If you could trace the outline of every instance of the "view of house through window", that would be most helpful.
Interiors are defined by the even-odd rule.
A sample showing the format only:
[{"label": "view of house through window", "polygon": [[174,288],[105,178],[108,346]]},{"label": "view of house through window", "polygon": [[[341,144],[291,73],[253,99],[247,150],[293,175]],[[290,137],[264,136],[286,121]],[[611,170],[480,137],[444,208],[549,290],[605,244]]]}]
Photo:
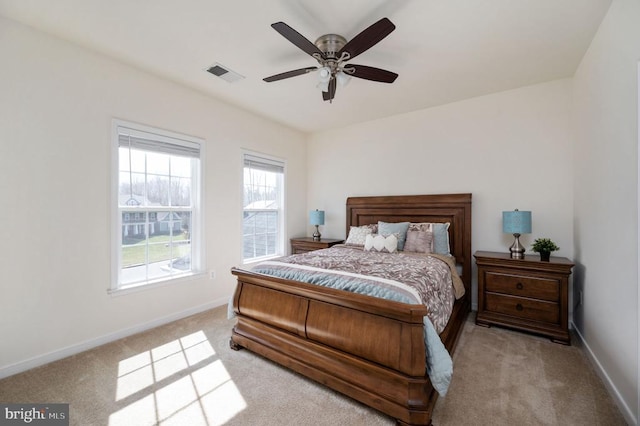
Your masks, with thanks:
[{"label": "view of house through window", "polygon": [[283,254],[283,208],[284,162],[254,154],[244,153],[244,175],[243,179],[244,187],[243,216],[243,258],[245,262]]},{"label": "view of house through window", "polygon": [[116,288],[166,279],[198,271],[200,265],[199,194],[200,178],[200,143],[155,129],[141,128],[130,123],[122,123],[117,126],[117,161],[118,165],[117,198],[118,215],[116,251],[118,260]]}]

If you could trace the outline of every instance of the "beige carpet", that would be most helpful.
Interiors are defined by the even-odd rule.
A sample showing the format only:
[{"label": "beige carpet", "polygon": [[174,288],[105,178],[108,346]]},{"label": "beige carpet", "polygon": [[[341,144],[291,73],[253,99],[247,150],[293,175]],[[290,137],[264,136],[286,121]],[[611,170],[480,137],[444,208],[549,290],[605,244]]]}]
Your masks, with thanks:
[{"label": "beige carpet", "polygon": [[[189,425],[394,425],[394,420],[244,350],[236,352],[229,349],[228,342],[233,321],[226,320],[226,307],[220,307],[0,381],[0,402],[70,403],[71,425]],[[447,397],[438,399],[433,418],[434,425],[622,425],[626,423],[580,348],[561,346],[542,338],[497,328],[488,329],[475,326],[472,313],[465,326],[454,360],[454,378]]]}]

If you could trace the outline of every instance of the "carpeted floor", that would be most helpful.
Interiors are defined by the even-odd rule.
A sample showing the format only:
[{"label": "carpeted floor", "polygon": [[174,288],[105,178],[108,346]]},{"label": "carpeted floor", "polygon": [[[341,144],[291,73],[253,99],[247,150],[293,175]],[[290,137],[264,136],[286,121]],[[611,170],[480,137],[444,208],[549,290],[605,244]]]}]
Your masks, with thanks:
[{"label": "carpeted floor", "polygon": [[[227,320],[224,306],[133,336],[100,347],[0,381],[0,402],[31,403],[70,403],[70,425],[138,426],[159,424],[166,425],[394,425],[394,420],[270,362],[245,350],[237,352],[230,350],[228,343],[233,320]],[[475,327],[472,313],[464,328],[454,359],[454,378],[447,397],[438,399],[433,418],[433,425],[626,425],[624,420],[579,346],[561,346],[543,338],[498,328]]]}]

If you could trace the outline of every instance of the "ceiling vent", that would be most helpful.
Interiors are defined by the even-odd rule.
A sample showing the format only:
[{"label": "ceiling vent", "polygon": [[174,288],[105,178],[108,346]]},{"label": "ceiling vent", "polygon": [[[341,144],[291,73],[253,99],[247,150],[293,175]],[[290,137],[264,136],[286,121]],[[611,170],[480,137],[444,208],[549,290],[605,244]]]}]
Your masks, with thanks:
[{"label": "ceiling vent", "polygon": [[232,83],[244,79],[245,77],[241,75],[218,63],[216,63],[207,69],[207,73],[208,72],[230,83]]}]

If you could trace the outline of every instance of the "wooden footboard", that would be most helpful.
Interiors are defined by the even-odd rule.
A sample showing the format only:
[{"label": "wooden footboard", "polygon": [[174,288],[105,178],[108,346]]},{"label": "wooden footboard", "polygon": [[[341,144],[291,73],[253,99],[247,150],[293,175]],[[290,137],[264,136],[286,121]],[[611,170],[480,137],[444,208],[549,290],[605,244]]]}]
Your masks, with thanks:
[{"label": "wooden footboard", "polygon": [[423,330],[423,318],[427,309],[420,305],[410,305],[324,288],[320,291],[317,286],[280,279],[269,278],[234,268],[231,272],[239,278],[234,300],[234,310],[238,319],[231,338],[233,344],[245,347],[291,369],[409,424],[428,424],[430,417],[429,401],[433,390],[425,373],[425,350]]},{"label": "wooden footboard", "polygon": [[[437,396],[426,374],[426,354],[423,319],[428,310],[422,305],[406,304],[269,276],[233,269],[238,282],[233,301],[237,322],[232,332],[231,345],[235,350],[244,347],[397,419],[399,425],[429,425]],[[356,226],[379,221],[450,222],[451,251],[460,265],[467,294],[456,302],[448,324],[440,336],[447,349],[452,353],[470,307],[471,245],[471,194],[447,195],[349,198],[347,205],[347,224]]]}]

